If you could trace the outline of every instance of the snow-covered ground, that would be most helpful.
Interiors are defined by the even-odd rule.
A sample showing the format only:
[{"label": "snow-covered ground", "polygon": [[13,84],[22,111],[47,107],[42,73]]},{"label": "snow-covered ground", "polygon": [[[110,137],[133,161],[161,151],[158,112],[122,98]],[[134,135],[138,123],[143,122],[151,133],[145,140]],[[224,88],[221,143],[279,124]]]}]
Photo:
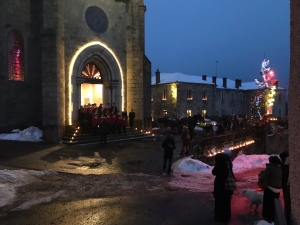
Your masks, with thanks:
[{"label": "snow-covered ground", "polygon": [[42,131],[39,128],[31,126],[23,130],[22,131],[17,129],[11,131],[13,132],[9,133],[6,133],[0,134],[0,140],[5,140],[22,141],[26,141],[37,142],[42,141],[41,139],[42,135]]},{"label": "snow-covered ground", "polygon": [[[196,192],[211,192],[213,189],[214,176],[211,175],[212,167],[198,160],[191,159],[190,157],[186,157],[175,162],[172,167],[174,174],[174,176],[169,183],[170,186],[176,188],[184,188]],[[0,170],[0,207],[12,204],[16,197],[16,192],[17,188],[32,182],[40,176],[54,175],[56,172],[51,170],[37,171],[20,169],[22,170]],[[239,173],[251,169],[260,168],[268,162],[269,155],[243,155],[243,154],[236,157],[233,161],[233,169],[234,173]],[[9,134],[0,134],[0,140],[29,141],[41,141],[40,138],[42,134],[41,130],[35,127],[30,127],[22,131],[16,130]],[[62,191],[50,196],[39,199],[35,199],[25,203],[14,210],[26,209],[43,202],[49,202],[54,198],[58,198],[66,194]],[[256,225],[271,225],[267,221],[261,220],[256,223]],[[238,187],[241,183],[237,182]],[[248,182],[246,178],[244,182]],[[250,177],[249,180],[254,179]]]}]

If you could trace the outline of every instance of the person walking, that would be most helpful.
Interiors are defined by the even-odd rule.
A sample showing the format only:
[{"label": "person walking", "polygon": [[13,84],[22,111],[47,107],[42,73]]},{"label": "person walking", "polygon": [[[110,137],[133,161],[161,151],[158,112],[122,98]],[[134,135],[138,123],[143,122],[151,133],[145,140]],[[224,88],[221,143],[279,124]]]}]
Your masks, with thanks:
[{"label": "person walking", "polygon": [[131,111],[129,114],[129,121],[130,129],[133,130],[133,126],[135,117],[135,113],[132,108]]},{"label": "person walking", "polygon": [[[166,167],[167,167],[167,171],[167,175],[170,176],[171,174],[171,169],[173,157],[173,150],[176,149],[174,138],[173,134],[169,134],[164,141],[163,140],[162,146],[164,149],[164,155],[163,168],[163,172],[165,175]],[[167,166],[167,162],[168,164],[168,168]]]},{"label": "person walking", "polygon": [[279,198],[282,185],[282,179],[281,160],[276,156],[270,156],[269,158],[269,162],[270,163],[266,164],[266,168],[261,177],[260,176],[260,181],[265,181],[266,183],[266,187],[264,190],[263,203],[262,216],[268,223],[274,222],[275,218],[275,204],[274,202],[275,198]]},{"label": "person walking", "polygon": [[224,150],[224,153],[220,153],[215,156],[215,165],[212,171],[212,173],[215,177],[213,194],[215,199],[215,204],[214,219],[219,222],[226,222],[230,220],[231,218],[231,196],[233,195],[233,191],[229,190],[226,190],[225,185],[226,180],[230,172],[231,173],[234,179],[234,175],[232,169],[232,163],[230,159],[231,151],[229,150]]},{"label": "person walking", "polygon": [[100,124],[100,130],[99,128],[101,136],[101,137],[100,141],[101,139],[101,145],[102,145],[106,146],[107,144],[107,136],[110,131],[110,125],[106,118],[104,117],[103,116],[102,121]]}]

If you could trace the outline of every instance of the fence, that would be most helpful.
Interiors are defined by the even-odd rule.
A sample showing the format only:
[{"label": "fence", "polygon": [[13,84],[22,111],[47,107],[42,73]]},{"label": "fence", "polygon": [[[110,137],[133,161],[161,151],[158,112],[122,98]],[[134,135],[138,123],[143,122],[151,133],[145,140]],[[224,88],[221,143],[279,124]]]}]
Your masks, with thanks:
[{"label": "fence", "polygon": [[198,158],[201,156],[210,156],[214,154],[216,152],[221,151],[224,147],[233,149],[243,147],[241,146],[246,146],[248,142],[253,141],[253,133],[251,129],[245,129],[239,132],[216,136],[210,137],[203,137],[201,133],[197,132],[190,143],[190,149],[193,149],[193,158]]}]

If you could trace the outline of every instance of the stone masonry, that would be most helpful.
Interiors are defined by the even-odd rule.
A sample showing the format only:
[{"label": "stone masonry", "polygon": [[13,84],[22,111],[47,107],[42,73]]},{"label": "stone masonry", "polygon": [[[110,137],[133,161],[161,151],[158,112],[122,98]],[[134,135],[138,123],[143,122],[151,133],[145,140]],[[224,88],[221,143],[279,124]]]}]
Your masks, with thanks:
[{"label": "stone masonry", "polygon": [[[87,63],[92,62],[101,69],[103,84],[103,104],[114,102],[121,111],[125,110],[128,112],[133,108],[136,114],[136,126],[140,129],[149,128],[151,118],[150,103],[151,63],[145,55],[145,25],[144,16],[146,9],[143,0],[89,0],[8,0],[0,2],[0,92],[0,103],[4,107],[0,107],[0,132],[8,132],[13,128],[25,128],[31,125],[37,126],[43,129],[43,139],[52,142],[59,142],[64,133],[67,126],[77,124],[77,111],[80,105],[81,85],[84,81],[81,77],[81,71]],[[25,81],[8,81],[8,74],[7,33],[15,29],[20,32],[24,38],[25,64]],[[102,11],[107,19],[107,27],[105,31],[97,33],[88,26],[86,19],[86,12],[91,6]],[[88,16],[98,16],[93,13]],[[98,26],[98,23],[91,26]]]},{"label": "stone masonry", "polygon": [[300,4],[298,0],[290,0],[290,12],[291,10],[290,19],[291,17],[290,24],[291,29],[290,44],[290,69],[289,92],[289,152],[291,161],[290,166],[291,198],[292,214],[295,224],[300,224],[300,199],[299,195],[300,191],[300,171],[299,167],[300,157],[299,143],[300,137],[299,127],[300,121],[300,99],[299,101],[300,91],[299,87],[300,81]]}]

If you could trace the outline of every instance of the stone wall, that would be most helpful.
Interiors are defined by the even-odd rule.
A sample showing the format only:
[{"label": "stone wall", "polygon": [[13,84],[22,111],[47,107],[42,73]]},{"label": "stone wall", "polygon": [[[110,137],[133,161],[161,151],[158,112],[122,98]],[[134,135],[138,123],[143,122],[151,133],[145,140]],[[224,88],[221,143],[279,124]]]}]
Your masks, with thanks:
[{"label": "stone wall", "polygon": [[[76,81],[76,77],[80,77],[82,69],[91,58],[96,59],[104,65],[100,72],[103,72],[104,104],[114,102],[119,109],[130,111],[132,107],[136,113],[136,125],[143,129],[145,121],[150,124],[151,117],[150,100],[151,78],[151,63],[144,54],[145,44],[145,23],[144,19],[145,7],[142,1],[72,0],[61,1],[45,0],[8,0],[0,2],[0,104],[4,107],[0,107],[0,132],[9,130],[15,124],[38,124],[44,128],[44,139],[56,142],[62,137],[66,125],[74,123],[77,119],[77,111],[79,107],[80,86]],[[25,50],[25,82],[8,81],[7,60],[7,35],[9,31],[15,29],[20,31],[24,38]],[[86,10],[91,6],[100,8],[107,18],[108,24],[106,32],[94,32],[88,25],[86,21]],[[115,93],[109,91],[113,89]]]},{"label": "stone wall", "polygon": [[50,0],[45,0],[43,6],[43,11],[44,15],[43,24],[42,49],[43,53],[43,59],[42,63],[43,69],[42,77],[43,81],[42,83],[43,93],[43,139],[52,142],[59,142],[64,132],[66,123],[65,118],[66,118],[65,111],[65,83],[64,46],[64,27],[63,6],[63,2],[60,1],[54,2]]},{"label": "stone wall", "polygon": [[300,93],[299,85],[300,81],[300,19],[300,6],[298,0],[290,0],[290,12],[291,10],[290,19],[291,30],[290,43],[290,69],[289,92],[289,106],[288,110],[289,114],[289,140],[290,166],[291,195],[292,214],[295,220],[295,224],[300,224],[300,199],[299,195],[300,191],[300,178],[299,180],[300,172],[299,166],[300,158],[300,151],[299,146],[300,134],[299,130],[300,118],[300,103],[299,99]]},{"label": "stone wall", "polygon": [[[0,1],[0,20],[1,24],[0,29],[0,110],[0,132],[4,132],[11,131],[9,129],[26,125],[35,125],[40,127],[42,123],[42,103],[41,80],[42,67],[41,67],[40,36],[42,24],[42,20],[39,12],[42,11],[42,2],[38,0],[25,0],[21,1]],[[25,81],[8,81],[8,45],[7,34],[13,30],[17,30],[22,34],[24,41],[24,61],[25,73],[24,75]]]}]

